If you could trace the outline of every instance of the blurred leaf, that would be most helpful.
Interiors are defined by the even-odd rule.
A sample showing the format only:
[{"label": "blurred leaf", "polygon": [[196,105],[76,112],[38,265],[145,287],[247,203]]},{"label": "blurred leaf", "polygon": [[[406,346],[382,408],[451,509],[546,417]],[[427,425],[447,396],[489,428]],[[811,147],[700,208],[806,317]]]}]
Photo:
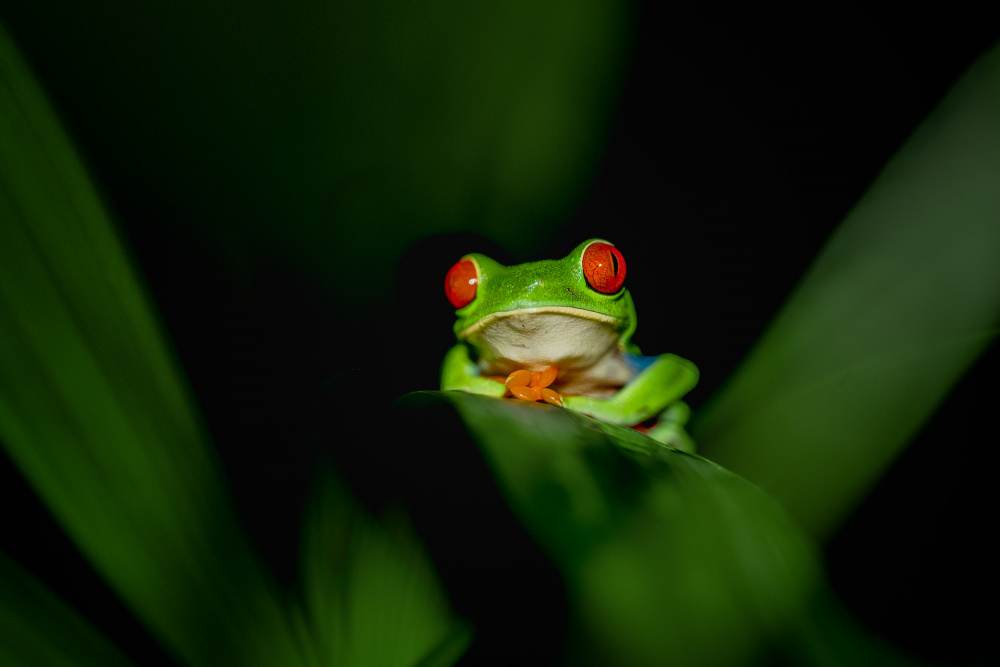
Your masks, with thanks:
[{"label": "blurred leaf", "polygon": [[[74,121],[91,120],[87,146],[117,180],[109,185],[126,197],[143,197],[137,205],[226,247],[222,254],[263,253],[290,258],[339,298],[355,306],[386,302],[392,291],[392,270],[371,270],[372,266],[394,267],[414,240],[449,231],[475,231],[527,252],[543,247],[553,229],[543,224],[566,216],[595,168],[625,63],[629,6],[613,0],[517,0],[417,2],[402,0],[287,3],[194,2],[190,0],[159,5],[112,2],[100,8],[64,5],[57,23],[35,3],[13,0],[24,33],[35,33],[37,58],[51,57],[53,47],[65,55],[54,70],[63,92],[86,103],[72,107]],[[364,290],[343,288],[344,276],[366,276]]]},{"label": "blurred leaf", "polygon": [[186,392],[107,217],[57,121],[5,33],[0,33],[0,292],[0,438],[15,463],[90,562],[172,652],[189,664],[296,665],[305,656],[271,579],[249,547],[226,496],[224,482]]},{"label": "blurred leaf", "polygon": [[122,654],[73,610],[67,606],[27,572],[0,552],[0,663],[7,667],[52,667],[90,665],[105,667],[124,667],[131,664]]},{"label": "blurred leaf", "polygon": [[705,455],[747,478],[775,497],[814,535],[828,536],[871,488],[889,464],[935,410],[949,390],[996,336],[1000,311],[1000,48],[994,48],[955,85],[946,98],[897,154],[834,235],[771,326],[727,386],[696,416],[691,430]]},{"label": "blurred leaf", "polygon": [[[427,392],[405,396],[396,405],[396,418],[415,433],[432,433],[447,443],[449,422],[461,419],[486,461],[510,507],[555,564],[566,585],[572,609],[563,663],[575,665],[748,665],[775,655],[809,656],[813,664],[874,664],[871,645],[851,632],[837,636],[837,642],[851,638],[840,650],[828,642],[829,628],[814,628],[814,601],[825,589],[812,547],[779,506],[752,485],[707,460],[669,449],[630,429],[611,426],[566,410],[457,392]],[[508,539],[490,510],[462,490],[472,472],[463,465],[431,477],[429,467],[407,466],[407,474],[418,476],[422,496],[441,495],[435,506],[451,507],[453,529],[470,539],[473,531],[463,529],[462,517],[488,524],[478,535],[491,535],[497,549]],[[502,588],[505,572],[485,571],[479,576],[495,580],[491,603],[511,607],[499,617],[510,626],[501,636],[517,635],[519,608],[536,602],[519,598],[511,604]],[[551,618],[552,632],[559,629],[559,619]]]},{"label": "blurred leaf", "polygon": [[453,622],[450,606],[427,556],[404,516],[398,510],[376,521],[362,509],[334,475],[322,474],[309,508],[304,531],[302,572],[308,616],[318,647],[321,664],[343,666],[446,666],[454,663],[468,644],[471,632],[465,625]]}]

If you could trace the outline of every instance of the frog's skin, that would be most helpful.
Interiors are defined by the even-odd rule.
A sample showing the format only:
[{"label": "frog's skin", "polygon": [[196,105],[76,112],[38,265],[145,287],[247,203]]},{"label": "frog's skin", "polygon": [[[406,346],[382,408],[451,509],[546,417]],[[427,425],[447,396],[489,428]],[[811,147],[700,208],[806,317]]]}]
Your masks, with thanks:
[{"label": "frog's skin", "polygon": [[[620,286],[624,278],[624,260],[608,241],[592,238],[580,244],[567,257],[506,267],[481,254],[468,254],[455,265],[446,280],[446,292],[457,308],[454,329],[458,342],[446,355],[442,369],[442,388],[499,397],[507,393],[503,379],[519,368],[538,373],[554,365],[560,370],[550,388],[560,393],[564,407],[614,424],[634,426],[656,420],[646,434],[664,444],[690,452],[694,445],[683,429],[690,410],[679,399],[697,383],[698,370],[691,362],[671,354],[645,358],[630,341],[637,324],[635,307],[629,291]],[[612,293],[603,293],[589,283],[582,263],[590,245],[597,244],[586,257],[589,273],[596,274],[602,289],[617,289]],[[454,288],[465,291],[465,297],[454,298]],[[595,254],[611,261],[594,262]],[[600,283],[601,274],[612,282]]]}]

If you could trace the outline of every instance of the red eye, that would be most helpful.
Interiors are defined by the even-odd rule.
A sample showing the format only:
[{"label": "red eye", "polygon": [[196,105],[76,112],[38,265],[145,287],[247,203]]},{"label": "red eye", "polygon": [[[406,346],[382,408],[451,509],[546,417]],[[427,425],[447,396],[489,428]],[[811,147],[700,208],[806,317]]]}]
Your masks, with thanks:
[{"label": "red eye", "polygon": [[625,261],[620,251],[612,245],[601,242],[594,242],[585,249],[581,261],[583,270],[588,283],[597,291],[606,294],[613,294],[622,288],[626,273],[626,266]]},{"label": "red eye", "polygon": [[449,301],[456,309],[464,307],[475,298],[478,284],[478,271],[475,263],[469,259],[462,259],[453,266],[448,272],[445,279],[445,292]]}]

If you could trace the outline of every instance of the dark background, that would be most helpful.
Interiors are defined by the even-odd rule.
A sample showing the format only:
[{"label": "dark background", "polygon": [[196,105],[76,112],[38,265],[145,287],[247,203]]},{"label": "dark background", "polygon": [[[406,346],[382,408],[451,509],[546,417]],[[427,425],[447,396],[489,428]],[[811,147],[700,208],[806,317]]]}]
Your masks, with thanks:
[{"label": "dark background", "polygon": [[[159,167],[154,149],[144,164],[123,163],[108,139],[134,144],[143,138],[109,128],[66,60],[87,42],[54,17],[56,8],[0,3],[0,15],[21,46],[85,156],[146,281],[218,446],[248,530],[283,581],[293,581],[298,518],[318,452],[310,445],[316,394],[327,379],[346,368],[364,367],[384,382],[385,394],[435,387],[438,362],[451,341],[451,315],[439,284],[450,264],[467,251],[481,251],[503,262],[562,256],[588,236],[608,237],[623,251],[640,322],[635,341],[649,353],[672,351],[697,362],[703,379],[689,400],[696,410],[735,368],[833,230],[890,157],[959,76],[998,37],[993,22],[939,6],[935,13],[904,18],[892,12],[667,13],[646,2],[638,11],[627,63],[609,114],[608,135],[589,182],[574,208],[538,231],[545,253],[527,257],[523,249],[498,247],[470,230],[419,240],[401,259],[363,250],[368,273],[393,276],[396,295],[368,289],[369,274],[350,271],[332,290],[288,257],[226,242],[184,222],[185,208],[170,201],[171,181],[185,176]],[[991,659],[993,614],[988,611],[997,598],[996,548],[986,537],[996,524],[991,478],[993,378],[1000,362],[991,351],[956,390],[863,506],[826,547],[830,576],[843,601],[864,625],[914,654],[944,662]],[[5,458],[0,483],[16,499],[0,547],[34,570],[144,664],[161,654],[75,552]],[[331,265],[360,250],[343,244],[329,250]]]}]

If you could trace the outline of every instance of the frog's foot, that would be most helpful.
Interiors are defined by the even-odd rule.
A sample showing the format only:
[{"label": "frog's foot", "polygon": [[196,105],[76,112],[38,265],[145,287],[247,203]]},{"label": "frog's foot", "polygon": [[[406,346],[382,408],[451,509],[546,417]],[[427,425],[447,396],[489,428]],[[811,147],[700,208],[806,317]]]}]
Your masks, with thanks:
[{"label": "frog's foot", "polygon": [[690,409],[685,403],[678,401],[658,416],[632,427],[664,445],[690,453],[695,453],[695,443],[686,432],[684,428],[690,414]]},{"label": "frog's foot", "polygon": [[543,401],[563,407],[562,396],[548,387],[555,380],[558,374],[558,368],[554,365],[541,372],[530,372],[526,370],[518,370],[511,373],[505,381],[506,388],[516,398],[528,401]]}]

